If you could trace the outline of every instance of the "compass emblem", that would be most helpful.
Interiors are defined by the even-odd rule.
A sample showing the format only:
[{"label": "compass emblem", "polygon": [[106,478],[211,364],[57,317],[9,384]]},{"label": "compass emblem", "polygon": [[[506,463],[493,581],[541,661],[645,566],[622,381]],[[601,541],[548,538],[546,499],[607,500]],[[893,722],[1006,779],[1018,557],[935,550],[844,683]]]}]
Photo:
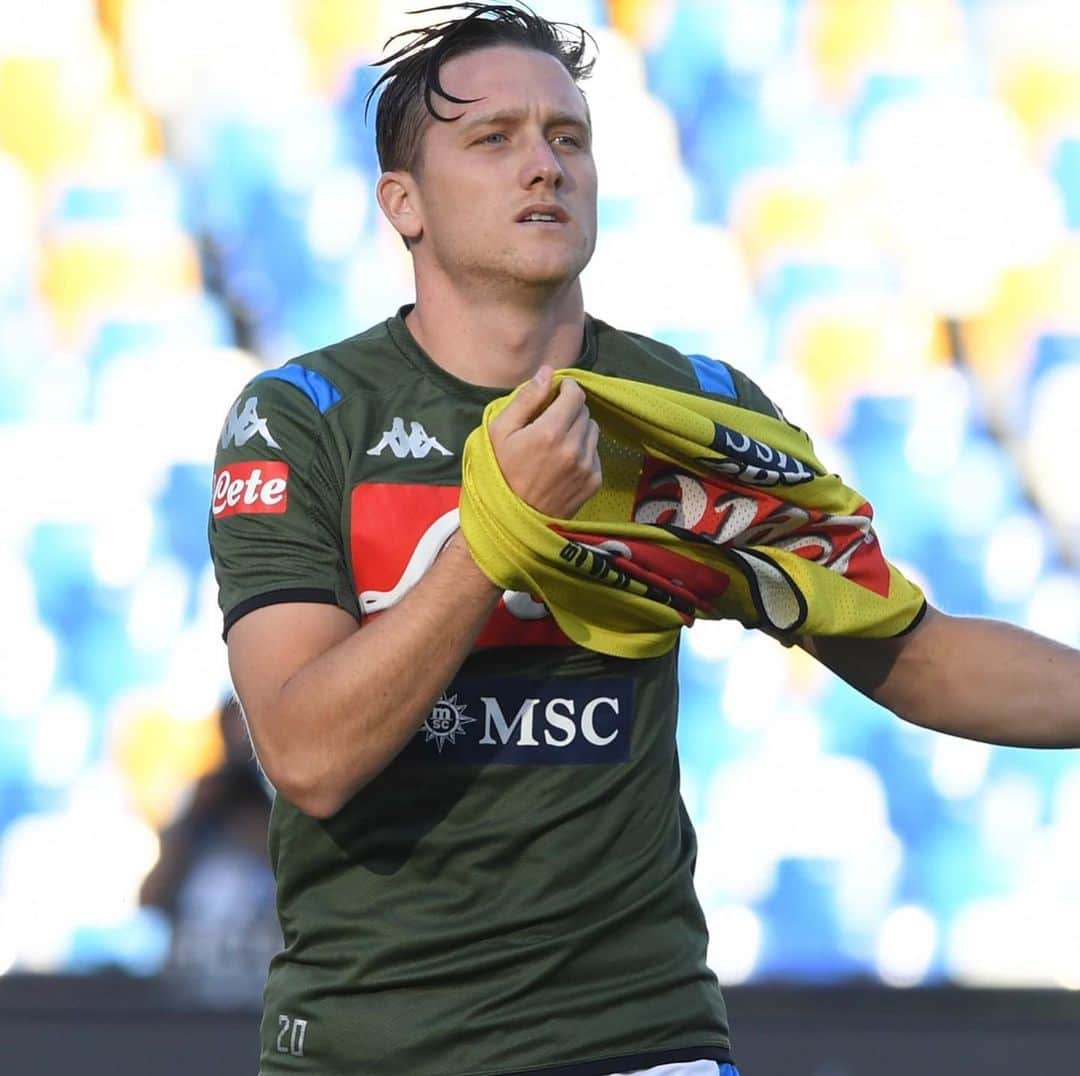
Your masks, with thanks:
[{"label": "compass emblem", "polygon": [[475,719],[466,715],[464,705],[459,703],[457,693],[449,696],[444,695],[438,700],[421,728],[425,735],[425,743],[434,741],[440,754],[447,742],[455,744],[457,735],[463,735],[465,724],[474,723]]}]

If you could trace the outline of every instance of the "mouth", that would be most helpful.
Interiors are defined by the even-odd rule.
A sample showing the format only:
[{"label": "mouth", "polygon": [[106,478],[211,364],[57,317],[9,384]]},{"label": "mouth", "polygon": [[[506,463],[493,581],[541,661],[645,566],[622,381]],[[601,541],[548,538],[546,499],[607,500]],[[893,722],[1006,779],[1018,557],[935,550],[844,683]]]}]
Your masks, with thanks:
[{"label": "mouth", "polygon": [[569,222],[569,216],[560,206],[553,204],[537,204],[526,207],[517,217],[516,222],[533,226],[550,227],[564,225]]}]

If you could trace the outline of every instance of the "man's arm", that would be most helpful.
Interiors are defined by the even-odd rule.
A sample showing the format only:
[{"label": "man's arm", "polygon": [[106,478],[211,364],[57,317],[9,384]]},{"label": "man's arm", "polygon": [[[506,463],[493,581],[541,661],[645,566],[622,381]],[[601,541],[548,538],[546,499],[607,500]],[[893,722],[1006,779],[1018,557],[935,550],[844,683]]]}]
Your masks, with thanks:
[{"label": "man's arm", "polygon": [[360,629],[350,614],[329,605],[289,603],[261,607],[237,621],[228,634],[229,669],[245,711],[259,761],[277,790],[304,812],[323,819],[335,813],[349,797],[380,772],[412,736],[446,684],[451,681],[498,602],[501,592],[478,570],[459,532],[450,540],[431,569],[402,601]]},{"label": "man's arm", "polygon": [[805,649],[848,683],[898,715],[918,725],[965,738],[1003,745],[1037,747],[1080,747],[1080,652],[1018,627],[1000,621],[950,616],[930,608],[920,625],[904,636],[885,640],[816,637],[802,642]]},{"label": "man's arm", "polygon": [[[291,802],[314,817],[328,818],[388,764],[415,733],[444,688],[453,679],[496,606],[502,592],[480,572],[460,532],[449,541],[430,570],[400,602],[360,628],[350,614],[330,605],[291,603],[266,606],[244,615],[228,632],[228,652],[234,686],[243,705],[259,760],[271,782]],[[551,370],[545,367],[498,417],[490,431],[496,456],[510,486],[527,502],[551,515],[570,516],[600,485],[596,426],[589,416],[581,388],[565,380],[550,405]]]}]

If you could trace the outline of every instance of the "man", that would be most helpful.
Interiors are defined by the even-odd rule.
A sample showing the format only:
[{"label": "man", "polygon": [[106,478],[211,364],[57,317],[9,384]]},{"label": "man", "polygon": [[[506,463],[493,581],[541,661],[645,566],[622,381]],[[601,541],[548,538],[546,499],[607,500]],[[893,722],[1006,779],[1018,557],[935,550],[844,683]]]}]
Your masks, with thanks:
[{"label": "man", "polygon": [[[692,888],[695,837],[681,802],[675,745],[676,657],[623,661],[573,646],[529,595],[502,593],[479,571],[456,525],[462,446],[489,401],[525,385],[490,428],[496,459],[511,490],[548,516],[569,517],[601,486],[596,427],[572,378],[551,391],[553,369],[576,367],[707,395],[775,416],[770,402],[736,370],[609,327],[585,315],[579,277],[595,246],[597,185],[588,108],[576,81],[589,72],[577,39],[518,7],[473,5],[390,56],[377,116],[380,207],[408,245],[415,265],[416,304],[365,333],[261,375],[240,394],[221,437],[210,529],[233,676],[262,765],[277,790],[270,835],[285,948],[271,966],[262,1031],[262,1076],[286,1072],[412,1074],[416,1076],[733,1072],[726,1016],[715,980],[705,965],[706,928]],[[810,640],[806,648],[852,683],[907,719],[950,733],[1005,743],[1071,746],[1080,741],[1080,654],[1006,625],[927,613],[912,631],[887,641]]]}]

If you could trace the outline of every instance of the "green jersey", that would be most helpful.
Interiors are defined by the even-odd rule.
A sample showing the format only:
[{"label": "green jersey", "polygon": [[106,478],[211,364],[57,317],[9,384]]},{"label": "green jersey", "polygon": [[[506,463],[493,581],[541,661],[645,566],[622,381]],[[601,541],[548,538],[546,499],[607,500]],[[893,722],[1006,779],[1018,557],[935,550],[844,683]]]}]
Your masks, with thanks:
[{"label": "green jersey", "polygon": [[[402,752],[331,819],[318,821],[277,795],[269,829],[284,947],[270,965],[262,1027],[261,1074],[457,1076],[613,1073],[692,1058],[729,1060],[728,1028],[721,994],[705,962],[707,931],[692,885],[696,840],[678,791],[676,654],[639,662],[612,658],[573,646],[538,602],[507,592],[462,668]],[[420,579],[456,527],[462,447],[488,402],[505,391],[463,383],[433,363],[413,341],[400,315],[357,336],[257,376],[241,393],[225,421],[215,468],[209,535],[227,630],[240,616],[267,604],[300,601],[334,603],[365,623],[396,603]],[[776,414],[754,384],[729,367],[587,319],[580,368],[721,397]]]}]

